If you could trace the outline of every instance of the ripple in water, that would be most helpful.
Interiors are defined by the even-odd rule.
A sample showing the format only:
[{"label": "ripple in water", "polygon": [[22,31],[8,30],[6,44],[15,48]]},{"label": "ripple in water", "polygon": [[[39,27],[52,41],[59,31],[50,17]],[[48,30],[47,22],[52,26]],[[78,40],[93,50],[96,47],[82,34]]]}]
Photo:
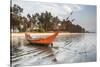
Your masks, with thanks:
[{"label": "ripple in water", "polygon": [[50,47],[41,46],[33,45],[28,44],[28,43],[25,39],[24,37],[14,37],[11,41],[12,48],[11,53],[11,58],[12,66],[15,67],[21,67],[27,65],[37,65],[50,64],[65,63],[71,63],[75,62],[73,63],[80,62],[91,62],[96,61],[96,34],[74,34],[70,35],[63,35],[57,36],[56,40],[53,43],[54,46],[52,47],[48,46]]}]

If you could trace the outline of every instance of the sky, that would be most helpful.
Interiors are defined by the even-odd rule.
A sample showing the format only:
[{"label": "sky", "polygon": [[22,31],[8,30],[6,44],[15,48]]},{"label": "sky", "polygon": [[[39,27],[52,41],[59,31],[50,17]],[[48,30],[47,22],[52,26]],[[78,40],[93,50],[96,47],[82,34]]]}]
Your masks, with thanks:
[{"label": "sky", "polygon": [[70,20],[74,18],[76,20],[72,23],[74,24],[78,24],[87,30],[91,32],[96,32],[96,14],[97,10],[96,12],[96,6],[94,5],[84,5],[74,4],[60,3],[54,3],[44,2],[32,1],[24,0],[26,1],[22,0],[12,0],[12,7],[15,3],[16,4],[23,8],[24,9],[22,15],[25,16],[29,13],[30,14],[40,13],[43,12],[47,11],[52,12],[50,13],[54,16],[58,16],[62,21],[62,19],[66,19],[70,14],[72,11],[73,11],[72,17],[71,15],[69,19],[70,19]]}]

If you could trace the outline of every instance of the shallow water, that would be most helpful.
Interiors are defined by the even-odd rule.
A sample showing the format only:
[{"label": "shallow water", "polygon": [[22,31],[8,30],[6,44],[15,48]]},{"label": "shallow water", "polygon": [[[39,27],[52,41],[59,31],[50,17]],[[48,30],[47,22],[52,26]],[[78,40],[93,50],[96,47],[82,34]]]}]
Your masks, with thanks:
[{"label": "shallow water", "polygon": [[[88,33],[90,34],[86,33],[85,34],[83,33],[79,34],[65,35],[61,35],[57,36],[56,40],[53,43],[53,47],[48,46],[50,47],[41,46],[31,45],[28,44],[24,37],[14,37],[12,41],[11,40],[11,45],[16,45],[18,46],[13,46],[11,52],[11,56],[12,54],[11,58],[12,66],[15,67],[22,67],[27,65],[31,65],[31,66],[35,65],[52,64],[67,63],[71,63],[86,62],[92,62],[96,61],[96,34],[94,33]],[[39,36],[32,36],[35,37],[41,37]],[[44,35],[43,37],[45,37]]]}]

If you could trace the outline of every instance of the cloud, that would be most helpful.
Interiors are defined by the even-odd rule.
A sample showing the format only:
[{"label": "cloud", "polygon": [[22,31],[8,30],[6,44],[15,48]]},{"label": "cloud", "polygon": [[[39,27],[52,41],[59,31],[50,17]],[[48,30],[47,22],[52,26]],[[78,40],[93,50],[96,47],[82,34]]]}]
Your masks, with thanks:
[{"label": "cloud", "polygon": [[34,5],[32,6],[37,6],[33,8],[35,9],[34,10],[35,14],[37,11],[39,13],[47,11],[51,12],[53,15],[53,16],[57,16],[62,19],[68,17],[69,14],[73,11],[78,11],[83,10],[81,9],[83,8],[78,5],[62,4],[60,3],[45,3],[37,2],[32,4]]},{"label": "cloud", "polygon": [[57,16],[61,19],[68,17],[69,14],[73,11],[79,11],[83,8],[80,7],[80,5],[74,5],[68,4],[54,3],[49,3],[45,2],[47,3],[43,2],[39,2],[27,1],[20,1],[16,0],[18,1],[14,0],[13,1],[13,3],[17,3],[17,4],[21,5],[21,6],[24,10],[24,11],[23,15],[27,15],[27,13],[34,14],[35,13],[39,13],[47,11],[51,12],[53,16]]}]

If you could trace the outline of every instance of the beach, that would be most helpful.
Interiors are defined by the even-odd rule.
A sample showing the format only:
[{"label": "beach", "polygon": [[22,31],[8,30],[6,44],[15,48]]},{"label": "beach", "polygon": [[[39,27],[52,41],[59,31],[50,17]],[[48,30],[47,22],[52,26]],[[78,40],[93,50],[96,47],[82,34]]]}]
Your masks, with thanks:
[{"label": "beach", "polygon": [[[45,35],[51,35],[55,33],[36,33],[26,32],[32,36],[33,35],[42,35],[40,36]],[[12,38],[14,36],[25,36],[25,32],[21,33],[11,33]],[[82,33],[71,33],[68,32],[64,33],[60,33],[57,35],[66,35],[79,34],[84,34]]]},{"label": "beach", "polygon": [[[12,52],[11,50],[12,56],[11,55],[12,65],[14,66],[22,67],[24,66],[37,65],[41,64],[39,65],[49,64],[53,64],[70,63],[87,62],[95,62],[96,60],[96,34],[94,33],[60,33],[53,42],[53,47],[44,47],[40,46],[30,45],[28,44],[27,46],[27,41],[24,36],[24,33],[14,33],[12,34],[13,38],[12,36],[11,40],[12,38],[11,45],[15,45],[16,47],[17,48],[12,47]],[[46,37],[53,34],[54,33],[30,33],[30,35],[34,38]]]}]

